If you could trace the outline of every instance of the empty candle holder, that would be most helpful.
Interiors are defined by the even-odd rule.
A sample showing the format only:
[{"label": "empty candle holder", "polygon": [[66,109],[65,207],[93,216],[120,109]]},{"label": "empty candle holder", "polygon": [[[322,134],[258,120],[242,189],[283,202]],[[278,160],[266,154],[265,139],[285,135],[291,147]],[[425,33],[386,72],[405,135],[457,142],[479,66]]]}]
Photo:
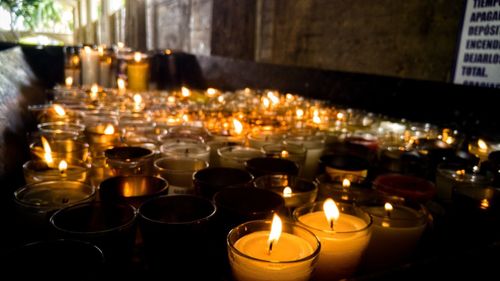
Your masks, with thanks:
[{"label": "empty candle holder", "polygon": [[107,166],[112,170],[114,175],[118,176],[119,175],[123,176],[132,175],[154,175],[153,163],[156,155],[154,151],[143,147],[133,146],[117,146],[104,151]]},{"label": "empty candle holder", "polygon": [[223,189],[239,187],[250,187],[254,178],[249,172],[244,170],[224,167],[209,167],[204,169],[199,170],[193,174],[193,180],[196,194],[207,199],[212,199],[215,193]]},{"label": "empty candle holder", "polygon": [[207,162],[199,159],[182,159],[166,157],[163,157],[155,160],[154,164],[155,170],[157,174],[168,181],[169,185],[169,194],[195,194],[195,191],[193,181],[193,174],[196,172],[209,166]]},{"label": "empty candle holder", "polygon": [[282,174],[298,176],[299,172],[299,167],[296,162],[286,159],[279,158],[261,157],[253,158],[246,161],[245,164],[246,169],[255,177],[260,177],[265,175]]},{"label": "empty candle holder", "polygon": [[320,159],[320,164],[322,168],[322,172],[326,172],[328,174],[333,178],[352,178],[350,179],[359,178],[366,178],[368,175],[369,163],[366,159],[350,155],[336,154],[329,155],[323,155]]},{"label": "empty candle holder", "polygon": [[234,168],[245,169],[245,162],[250,159],[263,156],[263,152],[259,149],[241,146],[226,146],[218,149],[217,151],[219,158],[219,162],[220,166],[225,167],[230,167]]},{"label": "empty candle holder", "polygon": [[386,174],[377,177],[373,182],[373,188],[377,191],[385,195],[392,196],[396,196],[405,198],[420,202],[426,202],[432,199],[436,193],[436,186],[431,182],[422,178],[411,176],[396,174]]}]

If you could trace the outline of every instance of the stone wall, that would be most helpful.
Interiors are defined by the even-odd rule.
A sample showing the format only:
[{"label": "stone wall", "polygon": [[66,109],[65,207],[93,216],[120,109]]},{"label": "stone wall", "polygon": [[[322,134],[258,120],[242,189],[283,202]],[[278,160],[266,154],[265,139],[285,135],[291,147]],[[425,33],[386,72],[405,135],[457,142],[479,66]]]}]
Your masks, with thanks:
[{"label": "stone wall", "polygon": [[305,66],[324,69],[366,73],[427,80],[449,81],[455,54],[455,48],[460,25],[463,1],[449,0],[426,1],[416,0],[397,1],[391,0],[363,0],[353,1],[331,0],[302,0],[298,1],[282,0],[148,0],[147,4],[149,12],[146,17],[149,24],[147,33],[148,49],[157,49],[170,48],[198,54],[209,54],[277,64]]}]

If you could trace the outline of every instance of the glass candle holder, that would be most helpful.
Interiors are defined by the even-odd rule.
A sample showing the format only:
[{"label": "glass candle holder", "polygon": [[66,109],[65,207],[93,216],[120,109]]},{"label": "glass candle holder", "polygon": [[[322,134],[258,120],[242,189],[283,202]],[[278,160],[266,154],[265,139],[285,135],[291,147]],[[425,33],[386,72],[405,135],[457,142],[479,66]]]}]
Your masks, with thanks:
[{"label": "glass candle holder", "polygon": [[269,144],[263,146],[262,149],[267,157],[280,158],[290,160],[294,162],[298,165],[299,169],[299,174],[300,176],[303,170],[306,158],[306,150],[303,146],[299,145],[289,144]]},{"label": "glass candle holder", "polygon": [[216,167],[221,166],[220,159],[220,157],[218,153],[218,150],[222,148],[236,146],[242,146],[244,145],[243,141],[229,141],[211,140],[207,142],[207,145],[209,145],[210,149],[209,163],[211,167]]},{"label": "glass candle holder", "polygon": [[60,105],[52,104],[40,104],[38,105],[32,105],[28,106],[28,110],[39,124],[43,123],[52,122],[69,122],[76,123],[82,119],[82,116],[77,113],[76,111],[66,110],[64,106]]},{"label": "glass candle holder", "polygon": [[285,134],[276,130],[257,130],[250,133],[249,133],[247,137],[249,145],[249,146],[258,149],[262,149],[263,145],[274,144],[278,144],[282,143],[285,137]]},{"label": "glass candle holder", "polygon": [[350,155],[334,154],[332,155],[325,155],[320,158],[320,162],[323,170],[333,178],[366,178],[368,175],[369,163],[366,159]]},{"label": "glass candle holder", "polygon": [[[181,275],[190,280],[214,278],[216,261],[214,260],[213,241],[213,228],[216,207],[210,200],[190,195],[171,195],[154,198],[144,203],[139,210],[139,226],[143,236],[144,252],[148,266],[154,273],[164,274],[166,269],[175,276]],[[193,270],[192,264],[196,264],[196,270]]]},{"label": "glass candle holder", "polygon": [[245,169],[245,162],[250,159],[258,157],[264,156],[263,152],[259,149],[241,146],[226,146],[218,149],[217,151],[219,158],[219,162],[222,167],[229,167],[236,168]]},{"label": "glass candle holder", "polygon": [[169,185],[169,194],[195,194],[193,182],[193,174],[199,170],[207,168],[210,165],[205,161],[197,159],[182,159],[166,157],[163,157],[155,160],[154,165],[156,173],[168,181]]},{"label": "glass candle holder", "polygon": [[66,133],[74,134],[78,136],[82,136],[84,134],[85,126],[86,125],[75,123],[71,123],[59,121],[57,122],[52,122],[42,123],[37,125],[38,130],[44,135],[55,135],[68,132]]},{"label": "glass candle holder", "polygon": [[198,159],[209,162],[210,148],[208,145],[202,144],[186,144],[178,143],[180,144],[165,145],[161,145],[160,148],[161,153],[165,156],[177,158],[183,158]]},{"label": "glass candle holder", "polygon": [[296,208],[293,214],[294,219],[300,225],[310,230],[317,236],[321,243],[321,249],[318,262],[314,276],[315,280],[338,280],[343,278],[347,278],[354,275],[361,260],[361,258],[370,240],[372,219],[369,214],[364,211],[360,208],[349,204],[341,203],[335,203],[340,212],[338,219],[333,223],[333,227],[329,224],[323,211],[323,206],[324,202],[318,202],[297,208]]},{"label": "glass candle holder", "polygon": [[245,164],[246,169],[255,177],[260,177],[265,175],[282,174],[297,176],[299,175],[299,167],[296,162],[286,159],[279,158],[261,157],[253,158],[246,161]]},{"label": "glass candle holder", "polygon": [[48,223],[49,216],[55,211],[69,205],[94,200],[95,188],[85,183],[73,181],[46,181],[44,182],[30,183],[18,189],[14,192],[14,200],[16,204],[16,216],[20,226],[23,228],[22,235],[26,236],[27,240],[40,239],[47,237],[28,237],[32,235],[40,235],[44,236],[47,233],[49,224]]},{"label": "glass candle holder", "polygon": [[[88,163],[78,160],[53,159],[53,163],[49,164],[44,160],[29,160],[23,164],[23,172],[26,183],[32,183],[49,181],[62,180],[86,182],[90,166]],[[63,168],[63,162],[67,164]]]},{"label": "glass candle holder", "polygon": [[235,280],[242,281],[252,280],[255,281],[266,280],[289,281],[287,280],[301,281],[310,280],[313,272],[316,266],[320,249],[320,243],[314,234],[305,228],[289,222],[284,222],[283,224],[281,236],[270,254],[268,252],[268,247],[267,242],[271,227],[271,221],[252,221],[240,225],[231,230],[227,237],[228,253],[230,266]]},{"label": "glass candle holder", "polygon": [[419,177],[396,174],[386,174],[377,177],[373,182],[373,188],[377,191],[389,196],[397,196],[420,202],[426,202],[432,199],[436,193],[436,186],[431,182]]},{"label": "glass candle holder", "polygon": [[357,205],[364,205],[365,203],[373,201],[373,199],[377,197],[377,192],[371,188],[370,183],[366,182],[364,178],[357,179],[352,176],[348,178],[336,177],[332,178],[329,174],[324,174],[316,178],[316,181],[318,185],[318,200],[324,200],[330,197],[337,202],[342,202]]},{"label": "glass candle holder", "polygon": [[[422,205],[416,202],[409,200],[401,200],[402,198],[380,197],[362,208],[369,213],[373,221],[371,229],[372,233],[370,242],[364,254],[362,268],[367,271],[380,270],[390,268],[402,263],[412,256],[426,228],[429,218],[429,214],[426,208]],[[386,203],[390,203],[389,207]]]},{"label": "glass candle holder", "polygon": [[129,146],[118,146],[105,150],[106,163],[116,176],[121,175],[121,176],[134,175],[154,175],[153,163],[156,155],[154,151],[143,147]]},{"label": "glass candle holder", "polygon": [[306,156],[303,169],[302,176],[307,179],[313,180],[317,176],[318,172],[318,168],[320,157],[322,156],[325,149],[325,136],[319,135],[301,135],[299,134],[295,135],[291,134],[293,135],[288,135],[285,139],[285,144],[293,144],[297,145],[302,146],[306,149]]},{"label": "glass candle holder", "polygon": [[116,124],[111,122],[105,122],[101,123],[90,124],[86,125],[85,134],[89,143],[91,152],[93,156],[102,156],[102,153],[107,149],[121,142],[121,138],[117,130]]},{"label": "glass candle holder", "polygon": [[246,187],[250,186],[254,178],[250,173],[244,170],[224,167],[210,167],[199,170],[193,174],[193,178],[196,194],[205,198],[212,199],[215,193],[223,189],[228,188],[240,187],[242,186]]},{"label": "glass candle holder", "polygon": [[129,265],[133,256],[135,242],[136,228],[136,209],[132,206],[128,204],[116,203],[90,202],[73,205],[59,210],[52,215],[50,219],[50,224],[56,233],[55,235],[67,239],[73,239],[87,241],[96,245],[102,250],[108,266],[112,270],[117,270]]},{"label": "glass candle holder", "polygon": [[436,198],[445,203],[450,203],[452,197],[453,189],[463,184],[466,185],[474,185],[480,187],[484,187],[493,183],[493,178],[487,174],[480,174],[479,171],[474,171],[461,164],[447,163],[443,163],[438,165],[436,175]]},{"label": "glass candle holder", "polygon": [[[50,156],[51,154],[52,158],[59,159],[67,161],[78,161],[87,162],[89,158],[89,146],[87,143],[69,138],[58,138],[54,139],[47,139],[51,150]],[[37,139],[29,145],[30,149],[31,158],[35,160],[41,160],[45,159],[45,151],[41,139]]]},{"label": "glass candle holder", "polygon": [[254,187],[270,190],[282,196],[285,201],[285,207],[292,209],[309,203],[313,203],[316,199],[318,190],[317,183],[309,180],[288,175],[268,175],[259,177],[254,180]]},{"label": "glass candle holder", "polygon": [[130,175],[126,176],[117,176],[108,178],[102,181],[99,186],[99,199],[106,202],[118,202],[122,201],[130,204],[137,208],[139,208],[142,203],[149,199],[168,193],[168,183],[163,179],[158,177],[142,175]]}]

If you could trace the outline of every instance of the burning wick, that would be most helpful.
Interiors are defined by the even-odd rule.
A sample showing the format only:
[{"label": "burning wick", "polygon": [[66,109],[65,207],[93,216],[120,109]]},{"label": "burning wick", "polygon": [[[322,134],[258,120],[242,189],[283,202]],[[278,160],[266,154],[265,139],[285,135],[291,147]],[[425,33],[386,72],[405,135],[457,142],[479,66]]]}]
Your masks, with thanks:
[{"label": "burning wick", "polygon": [[287,188],[286,186],[283,190],[283,197],[288,198],[290,198],[292,195],[292,190],[291,188],[287,186]]},{"label": "burning wick", "polygon": [[351,185],[351,183],[349,179],[345,178],[345,180],[344,178],[342,182],[342,186],[344,189],[348,189]]},{"label": "burning wick", "polygon": [[67,88],[71,88],[73,84],[73,78],[69,76],[70,77],[66,77],[65,82],[65,84]]},{"label": "burning wick", "polygon": [[323,205],[323,209],[327,220],[332,231],[334,231],[334,224],[338,219],[340,215],[339,209],[333,199],[329,198],[327,199],[326,199]]},{"label": "burning wick", "polygon": [[386,202],[384,206],[384,208],[386,212],[387,217],[389,217],[390,219],[391,215],[392,210],[393,212],[393,208],[392,204],[391,204],[387,202]]},{"label": "burning wick", "polygon": [[68,165],[66,161],[65,160],[61,160],[58,166],[59,171],[62,176],[66,176],[67,168],[68,170]]},{"label": "burning wick", "polygon": [[280,237],[282,230],[282,222],[278,215],[274,214],[271,226],[271,229],[268,240],[268,255],[270,255],[272,251],[273,247],[274,244],[277,243]]}]

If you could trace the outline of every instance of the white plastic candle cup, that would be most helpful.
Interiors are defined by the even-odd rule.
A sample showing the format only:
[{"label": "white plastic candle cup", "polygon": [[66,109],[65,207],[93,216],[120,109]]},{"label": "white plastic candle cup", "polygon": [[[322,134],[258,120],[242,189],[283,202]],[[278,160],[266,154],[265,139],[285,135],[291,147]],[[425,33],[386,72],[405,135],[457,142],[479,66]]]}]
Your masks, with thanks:
[{"label": "white plastic candle cup", "polygon": [[321,250],[317,267],[314,276],[315,280],[337,280],[350,277],[356,273],[363,254],[370,240],[372,219],[369,214],[364,211],[360,208],[349,204],[341,203],[336,203],[340,212],[339,219],[333,223],[333,231],[323,211],[323,202],[317,202],[315,203],[296,208],[293,214],[294,219],[300,225],[312,231],[317,236],[321,243]]},{"label": "white plastic candle cup", "polygon": [[229,261],[234,278],[238,281],[262,281],[266,280],[287,281],[305,281],[310,279],[316,266],[320,249],[320,243],[314,234],[310,231],[302,227],[290,222],[283,222],[282,232],[280,237],[270,254],[268,252],[268,247],[267,242],[271,227],[271,221],[250,221],[234,228],[228,233],[227,240]]}]

